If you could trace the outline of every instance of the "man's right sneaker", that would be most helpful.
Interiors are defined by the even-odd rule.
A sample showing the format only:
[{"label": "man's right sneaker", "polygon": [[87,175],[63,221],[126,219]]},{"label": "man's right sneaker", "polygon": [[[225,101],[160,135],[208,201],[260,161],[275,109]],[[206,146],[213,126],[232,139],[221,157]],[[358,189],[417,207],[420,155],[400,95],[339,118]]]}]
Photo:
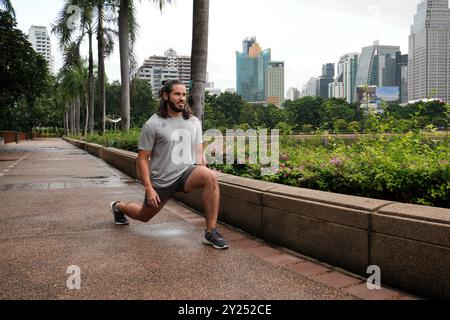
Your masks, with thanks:
[{"label": "man's right sneaker", "polygon": [[117,225],[128,225],[129,223],[125,215],[117,208],[117,204],[121,202],[120,201],[116,201],[110,204],[111,213],[113,214],[115,223]]},{"label": "man's right sneaker", "polygon": [[210,232],[206,231],[205,233],[205,237],[204,244],[213,246],[215,249],[219,249],[221,250],[230,248],[229,244],[219,232],[217,229],[214,229]]}]

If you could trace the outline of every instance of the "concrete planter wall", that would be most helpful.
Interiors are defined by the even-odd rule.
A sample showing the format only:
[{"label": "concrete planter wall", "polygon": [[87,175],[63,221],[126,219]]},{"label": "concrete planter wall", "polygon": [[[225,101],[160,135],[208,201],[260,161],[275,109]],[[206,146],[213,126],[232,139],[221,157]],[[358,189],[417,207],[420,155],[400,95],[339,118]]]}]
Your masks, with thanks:
[{"label": "concrete planter wall", "polygon": [[[217,174],[221,190],[221,203],[220,220],[274,244],[282,246],[329,264],[368,277],[367,268],[374,264],[381,268],[382,283],[422,296],[441,299],[450,299],[450,209],[444,209],[398,203],[387,201],[323,192],[274,184],[223,174]],[[66,139],[70,143],[100,156],[103,160],[134,178],[138,177],[137,154],[103,147],[103,153],[94,146]],[[202,192],[198,191],[190,194],[177,194],[176,199],[203,213]]]},{"label": "concrete planter wall", "polygon": [[5,131],[1,131],[3,132],[0,132],[0,136],[3,137],[4,143],[5,144],[16,142],[19,143],[20,141],[24,141],[27,140],[27,134],[22,132]]}]

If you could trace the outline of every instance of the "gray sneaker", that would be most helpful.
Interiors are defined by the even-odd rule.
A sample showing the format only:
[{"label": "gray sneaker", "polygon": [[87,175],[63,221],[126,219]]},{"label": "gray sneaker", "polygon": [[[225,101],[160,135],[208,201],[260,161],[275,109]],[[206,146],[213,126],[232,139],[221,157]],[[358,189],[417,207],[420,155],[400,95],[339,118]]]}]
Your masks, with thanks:
[{"label": "gray sneaker", "polygon": [[110,207],[111,211],[114,217],[114,221],[116,225],[128,225],[129,223],[125,215],[117,208],[117,204],[121,202],[120,201],[116,201],[112,203],[111,203]]},{"label": "gray sneaker", "polygon": [[215,249],[224,250],[222,249],[227,249],[231,246],[229,244],[219,232],[217,229],[214,229],[210,232],[205,231],[205,239],[203,242],[204,244],[213,246]]}]

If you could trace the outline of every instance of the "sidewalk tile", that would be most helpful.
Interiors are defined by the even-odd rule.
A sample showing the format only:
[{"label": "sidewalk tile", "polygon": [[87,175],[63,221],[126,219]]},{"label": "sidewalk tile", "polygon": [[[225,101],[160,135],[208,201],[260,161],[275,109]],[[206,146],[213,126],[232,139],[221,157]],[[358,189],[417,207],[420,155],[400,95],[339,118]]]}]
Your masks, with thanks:
[{"label": "sidewalk tile", "polygon": [[389,300],[394,298],[400,294],[399,292],[384,288],[372,290],[369,290],[366,283],[364,283],[357,286],[345,289],[346,292],[351,294],[357,297],[367,300]]},{"label": "sidewalk tile", "polygon": [[262,259],[271,264],[279,266],[287,266],[297,264],[305,260],[303,260],[294,256],[284,253],[280,253],[282,254],[278,254],[264,257]]},{"label": "sidewalk tile", "polygon": [[334,272],[327,273],[316,277],[315,280],[324,284],[331,287],[338,289],[361,283],[361,280],[344,274],[339,272],[334,271]]},{"label": "sidewalk tile", "polygon": [[330,271],[330,269],[323,266],[319,264],[310,262],[303,262],[298,264],[290,266],[288,268],[292,270],[306,276],[311,277]]}]

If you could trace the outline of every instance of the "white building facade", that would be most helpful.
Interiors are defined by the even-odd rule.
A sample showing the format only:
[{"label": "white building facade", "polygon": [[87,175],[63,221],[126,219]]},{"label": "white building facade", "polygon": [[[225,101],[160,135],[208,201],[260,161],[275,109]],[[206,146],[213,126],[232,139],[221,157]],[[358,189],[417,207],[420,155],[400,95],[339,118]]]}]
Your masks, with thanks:
[{"label": "white building facade", "polygon": [[284,62],[278,61],[272,61],[268,63],[267,74],[266,100],[266,103],[276,105],[274,106],[280,107],[284,104],[285,80],[285,75]]},{"label": "white building facade", "polygon": [[29,30],[28,39],[32,46],[35,51],[43,57],[48,62],[49,71],[53,74],[55,73],[54,58],[52,55],[50,37],[47,28],[44,26],[36,26],[32,25]]},{"label": "white building facade", "polygon": [[178,79],[189,89],[190,88],[191,70],[191,58],[188,56],[178,56],[175,50],[169,49],[164,54],[164,56],[152,56],[145,60],[143,65],[138,70],[137,77],[148,81],[152,88],[153,93],[156,97],[162,86],[162,81]]},{"label": "white building facade", "polygon": [[414,22],[411,28],[411,33],[409,39],[408,76],[408,100],[414,101],[431,98],[441,100],[445,102],[450,102],[450,12],[448,0],[423,0],[418,5],[417,13],[414,18]]}]

